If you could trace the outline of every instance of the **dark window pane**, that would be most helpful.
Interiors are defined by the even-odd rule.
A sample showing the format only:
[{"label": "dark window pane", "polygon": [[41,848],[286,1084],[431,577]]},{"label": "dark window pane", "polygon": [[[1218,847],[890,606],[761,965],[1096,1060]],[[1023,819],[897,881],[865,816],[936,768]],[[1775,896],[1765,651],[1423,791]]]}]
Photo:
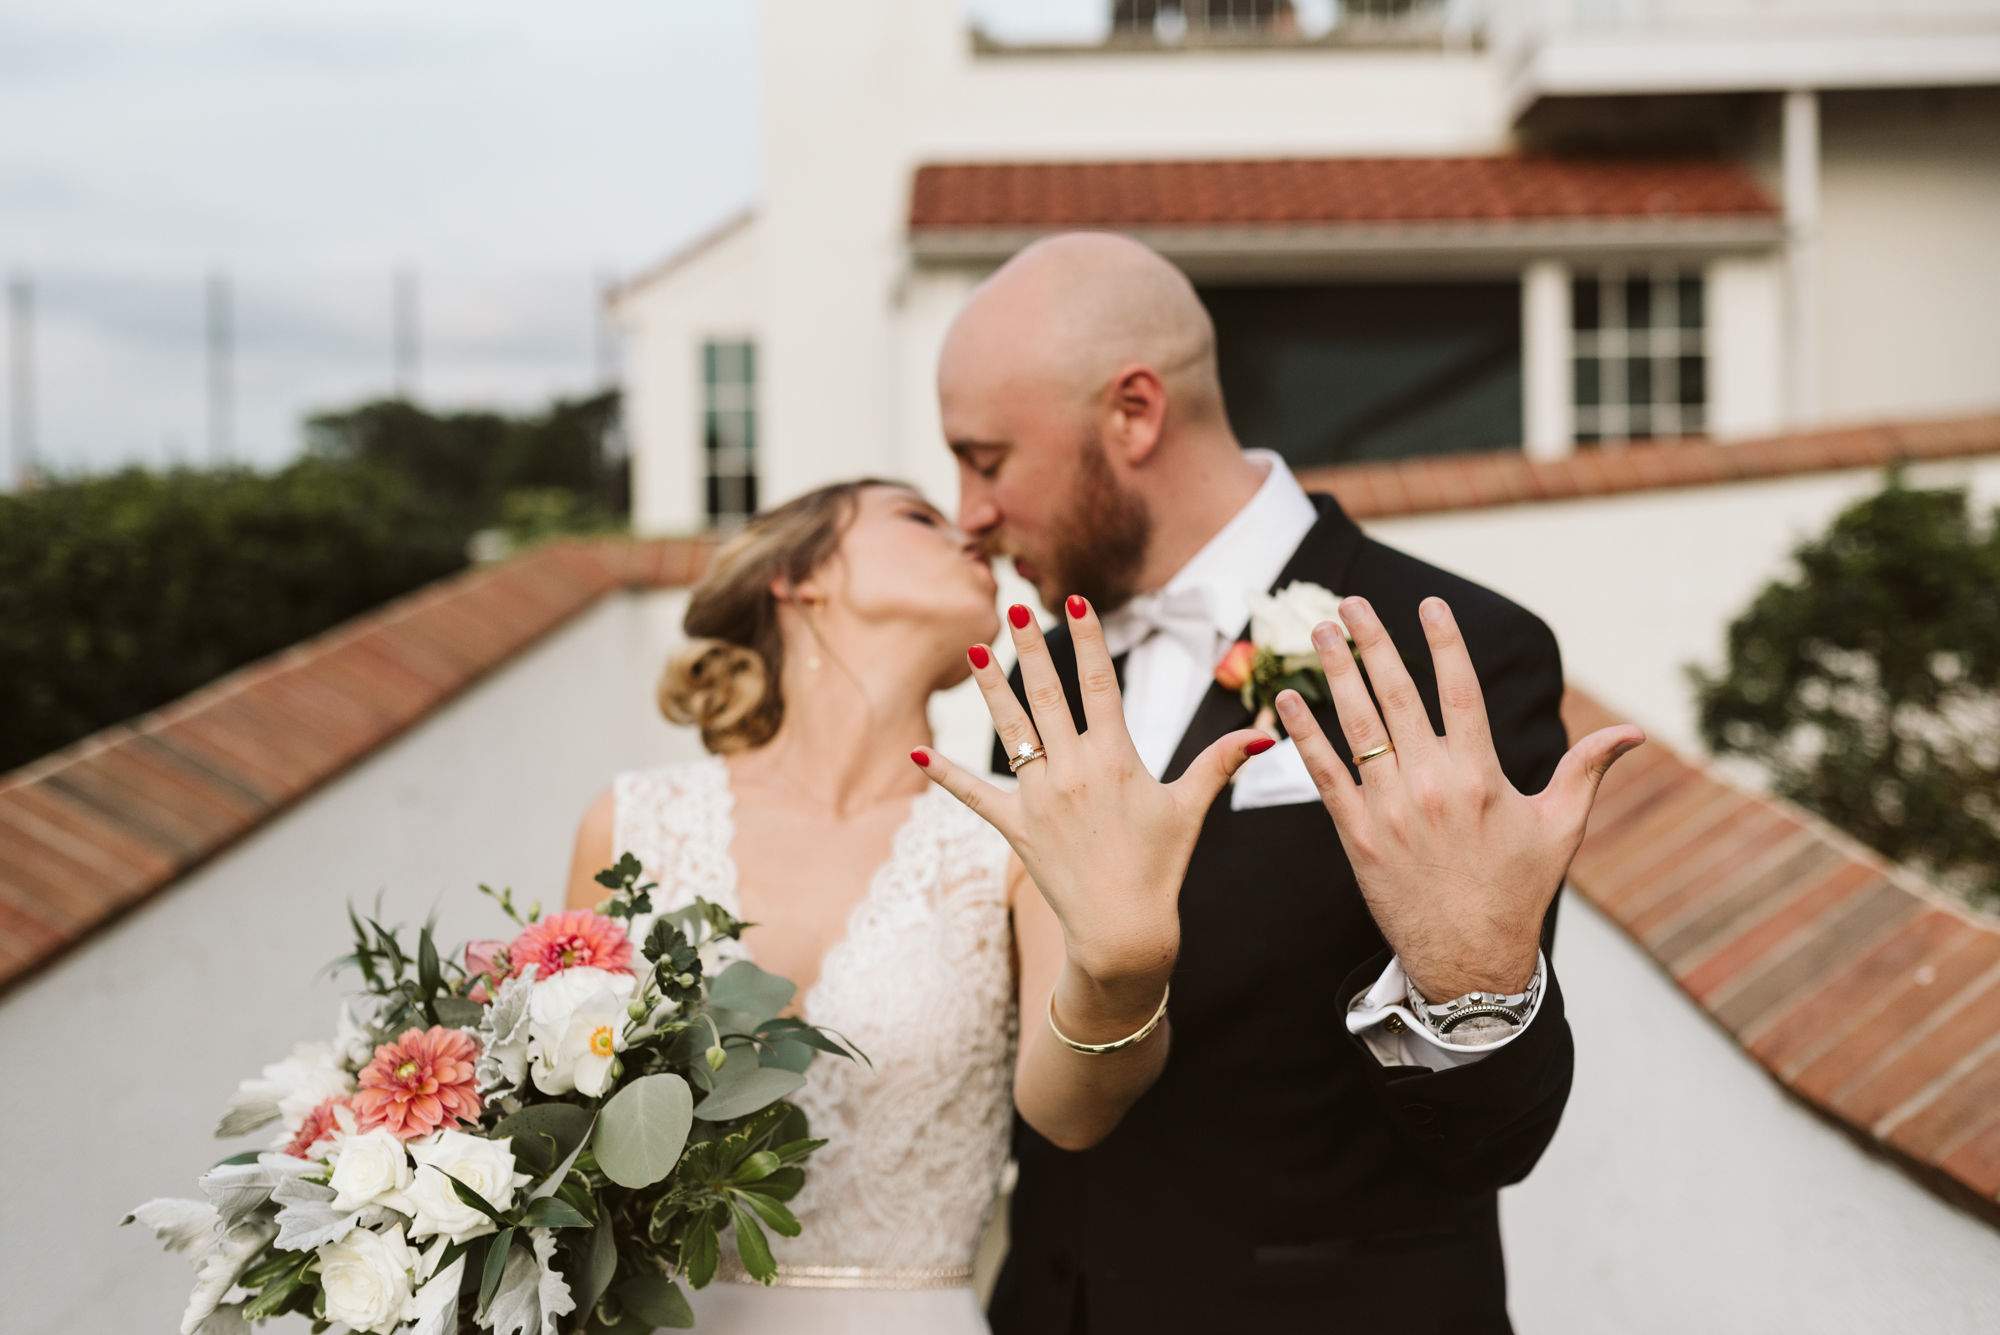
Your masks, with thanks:
[{"label": "dark window pane", "polygon": [[757,489],[757,478],[754,472],[746,474],[743,480],[745,514],[755,514],[758,508]]},{"label": "dark window pane", "polygon": [[1700,406],[1705,404],[1705,357],[1698,355],[1683,355],[1678,360],[1678,390],[1677,401],[1684,406]]},{"label": "dark window pane", "polygon": [[1626,403],[1636,406],[1650,404],[1653,398],[1652,389],[1652,361],[1646,358],[1632,358],[1626,362]]},{"label": "dark window pane", "polygon": [[1601,437],[1594,431],[1579,431],[1576,436],[1577,443],[1581,445],[1594,445],[1600,442]]},{"label": "dark window pane", "polygon": [[1683,275],[1677,282],[1679,327],[1685,330],[1698,330],[1704,328],[1703,291],[1703,279],[1697,275]]},{"label": "dark window pane", "polygon": [[1600,326],[1600,285],[1595,277],[1575,279],[1572,284],[1572,328],[1576,330],[1597,330]]},{"label": "dark window pane", "polygon": [[1231,424],[1244,444],[1274,449],[1295,466],[1517,447],[1521,439],[1521,293],[1517,281],[1234,285],[1203,285],[1198,291],[1215,322],[1220,375]]},{"label": "dark window pane", "polygon": [[1597,406],[1601,401],[1600,373],[1601,363],[1597,358],[1576,358],[1574,364],[1574,385],[1575,403],[1580,406]]},{"label": "dark window pane", "polygon": [[1630,330],[1648,329],[1652,322],[1652,297],[1653,285],[1650,277],[1631,277],[1624,281],[1625,327]]}]

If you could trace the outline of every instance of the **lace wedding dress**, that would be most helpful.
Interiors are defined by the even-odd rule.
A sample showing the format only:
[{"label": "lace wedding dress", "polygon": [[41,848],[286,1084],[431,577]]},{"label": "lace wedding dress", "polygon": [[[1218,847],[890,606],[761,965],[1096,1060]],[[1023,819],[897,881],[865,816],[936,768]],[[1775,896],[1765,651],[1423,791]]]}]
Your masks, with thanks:
[{"label": "lace wedding dress", "polygon": [[[993,1204],[1009,1136],[1016,1020],[1005,875],[1008,848],[995,832],[947,793],[933,786],[917,797],[840,940],[825,952],[818,980],[803,999],[804,1017],[853,1039],[873,1065],[821,1055],[792,1099],[809,1116],[813,1135],[831,1139],[808,1163],[806,1184],[790,1205],[805,1227],[797,1240],[769,1235],[780,1273],[769,1290],[743,1277],[730,1240],[717,1281],[691,1296],[702,1335],[982,1335],[988,1329],[971,1291],[971,1263]],[[738,913],[732,794],[725,762],[713,758],[620,776],[615,783],[615,851],[639,858],[660,909],[683,907],[698,895]],[[799,866],[809,872],[813,851],[801,848]]]}]

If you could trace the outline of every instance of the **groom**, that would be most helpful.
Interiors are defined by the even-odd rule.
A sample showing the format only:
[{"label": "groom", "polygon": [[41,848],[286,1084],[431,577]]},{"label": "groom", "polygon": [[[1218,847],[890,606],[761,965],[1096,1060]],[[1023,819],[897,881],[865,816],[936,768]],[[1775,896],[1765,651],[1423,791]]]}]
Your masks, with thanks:
[{"label": "groom", "polygon": [[[1364,902],[1332,822],[1290,741],[1249,762],[1208,813],[1180,895],[1181,948],[1173,976],[1170,1053],[1156,1082],[1093,1149],[1065,1152],[1016,1118],[1012,1247],[989,1313],[997,1335],[1155,1335],[1226,1330],[1476,1334],[1509,1331],[1495,1192],[1529,1173],[1554,1133],[1570,1087],[1573,1051],[1558,984],[1535,948],[1552,940],[1553,918],[1497,946],[1467,903],[1463,931],[1426,932],[1392,947]],[[1542,789],[1565,751],[1559,651],[1543,623],[1501,597],[1366,538],[1330,496],[1305,494],[1276,454],[1245,450],[1232,434],[1217,377],[1213,327],[1187,279],[1152,251],[1115,235],[1073,233],[1026,249],[976,291],[949,334],[938,373],[944,430],[961,468],[960,525],[1014,562],[1049,607],[1081,593],[1098,609],[1120,671],[1128,728],[1154,775],[1171,780],[1211,741],[1251,721],[1237,695],[1213,683],[1213,667],[1249,623],[1248,593],[1305,581],[1368,599],[1401,651],[1435,726],[1441,710],[1417,605],[1434,594],[1450,603],[1478,671],[1501,768],[1524,794]],[[1511,1015],[1445,1035],[1414,1022],[1405,979],[1430,979],[1422,998],[1435,1006],[1476,990],[1522,998]],[[1065,624],[1048,640],[1074,708],[1076,664]],[[1342,759],[1350,756],[1329,706],[1315,712]]]}]

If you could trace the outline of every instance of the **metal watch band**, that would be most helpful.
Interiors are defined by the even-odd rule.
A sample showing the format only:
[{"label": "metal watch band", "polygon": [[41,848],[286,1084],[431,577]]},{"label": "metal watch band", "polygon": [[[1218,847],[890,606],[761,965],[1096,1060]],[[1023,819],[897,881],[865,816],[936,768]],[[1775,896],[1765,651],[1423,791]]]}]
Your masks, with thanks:
[{"label": "metal watch band", "polygon": [[1533,1012],[1542,986],[1542,971],[1539,964],[1527,989],[1518,994],[1507,995],[1476,991],[1437,1005],[1429,1004],[1413,986],[1408,990],[1408,1003],[1412,1014],[1434,1034],[1442,1038],[1467,1021],[1479,1017],[1491,1017],[1516,1026],[1524,1024]]}]

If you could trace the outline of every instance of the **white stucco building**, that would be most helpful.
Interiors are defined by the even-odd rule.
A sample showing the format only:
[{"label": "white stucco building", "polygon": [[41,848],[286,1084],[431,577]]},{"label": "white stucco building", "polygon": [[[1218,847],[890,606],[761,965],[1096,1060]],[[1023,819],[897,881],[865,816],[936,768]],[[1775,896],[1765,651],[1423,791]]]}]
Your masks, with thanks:
[{"label": "white stucco building", "polygon": [[2000,5],[1990,0],[1608,0],[1375,0],[1334,10],[1332,27],[1309,34],[1286,0],[1212,0],[1183,7],[1124,0],[1096,45],[1010,47],[975,32],[952,0],[766,0],[763,9],[761,196],[752,211],[620,289],[639,530],[689,532],[835,477],[880,472],[913,479],[949,505],[955,490],[937,429],[931,379],[941,334],[970,287],[1028,239],[1071,226],[1113,227],[1143,236],[1189,270],[1217,316],[1230,403],[1240,434],[1305,464],[1522,445],[1541,458],[1629,438],[1704,435],[1726,441],[1826,423],[1963,414],[2000,403]]}]

